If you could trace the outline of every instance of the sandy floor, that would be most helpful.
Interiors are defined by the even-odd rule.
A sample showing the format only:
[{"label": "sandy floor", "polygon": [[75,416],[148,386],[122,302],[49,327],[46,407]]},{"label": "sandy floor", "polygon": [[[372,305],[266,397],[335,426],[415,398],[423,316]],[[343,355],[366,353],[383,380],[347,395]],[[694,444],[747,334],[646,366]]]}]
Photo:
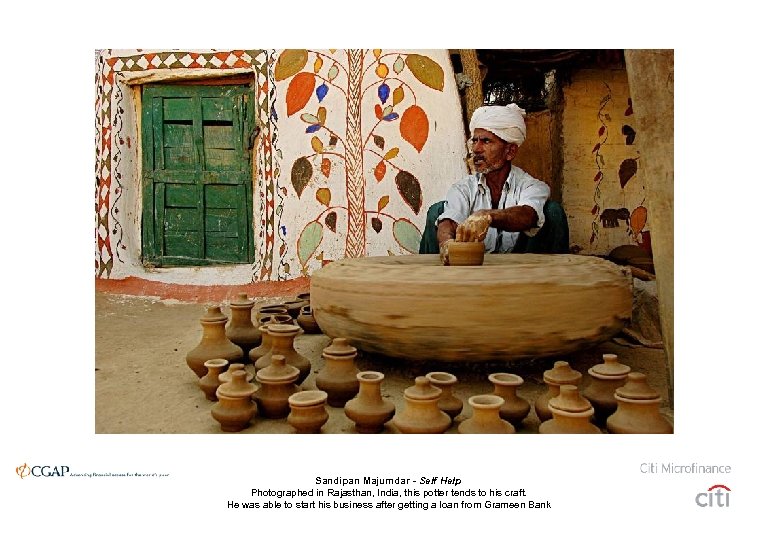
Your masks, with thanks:
[{"label": "sandy floor", "polygon": [[[218,424],[210,414],[211,403],[197,387],[197,378],[185,363],[185,355],[200,342],[201,328],[198,320],[204,311],[204,305],[96,292],[95,433],[222,433]],[[486,379],[489,372],[504,371],[520,374],[525,380],[518,393],[531,403],[546,390],[541,375],[557,359],[547,359],[524,363],[493,365],[414,364],[359,355],[357,361],[358,369],[384,372],[383,395],[403,409],[403,390],[413,384],[414,377],[432,371],[449,371],[460,379],[453,392],[464,401],[464,409],[447,433],[457,433],[457,423],[472,414],[466,399],[473,395],[492,392],[492,384]],[[621,362],[648,375],[648,381],[663,397],[662,412],[672,420],[673,415],[668,402],[664,352],[658,349],[626,347],[608,341],[593,349],[564,358],[587,378],[587,369],[600,362],[602,353],[616,353]],[[322,365],[321,350],[331,342],[325,335],[303,335],[295,340],[296,349],[312,361],[312,371],[302,385],[302,389],[315,389],[314,378]],[[241,433],[266,433],[293,434],[294,430],[286,421],[256,418],[252,425]],[[353,423],[344,416],[343,409],[327,407],[330,416],[322,433],[356,433]],[[532,408],[520,433],[537,433],[539,422]],[[390,423],[383,433],[397,433]],[[267,298],[257,303],[267,303],[280,298]],[[222,311],[229,314],[226,304]]]}]

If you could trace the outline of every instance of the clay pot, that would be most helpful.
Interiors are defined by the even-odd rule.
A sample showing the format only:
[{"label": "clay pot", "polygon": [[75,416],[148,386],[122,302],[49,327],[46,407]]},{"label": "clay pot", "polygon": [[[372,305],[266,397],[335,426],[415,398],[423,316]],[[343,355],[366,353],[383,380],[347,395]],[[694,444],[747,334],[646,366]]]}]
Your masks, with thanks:
[{"label": "clay pot", "polygon": [[299,375],[296,383],[299,384],[307,377],[311,369],[311,363],[309,359],[298,353],[294,347],[294,342],[295,338],[304,332],[296,325],[290,324],[267,324],[266,330],[271,341],[271,348],[268,352],[256,360],[255,365],[256,369],[261,369],[270,365],[272,356],[277,355],[283,355],[288,365],[296,367],[299,371]]},{"label": "clay pot", "polygon": [[523,421],[530,412],[530,405],[528,401],[517,395],[516,391],[524,382],[521,376],[509,373],[493,373],[488,376],[489,381],[494,384],[494,390],[493,394],[502,397],[504,402],[500,409],[500,417],[510,423],[518,430],[521,426]]},{"label": "clay pot", "polygon": [[301,311],[297,319],[298,325],[303,329],[306,334],[318,334],[322,332],[316,321],[310,306],[310,304],[302,307]]},{"label": "clay pot", "polygon": [[291,411],[287,417],[288,423],[294,427],[300,433],[318,433],[323,425],[327,422],[329,415],[325,408],[325,403],[328,395],[325,392],[317,390],[309,390],[295,393],[288,397],[288,403]]},{"label": "clay pot", "polygon": [[229,432],[236,432],[246,428],[257,413],[257,407],[250,397],[257,389],[257,385],[245,381],[246,373],[242,370],[237,370],[232,373],[232,379],[228,382],[223,384],[217,389],[216,394],[218,401],[211,409],[212,416],[220,423],[222,431]]},{"label": "clay pot", "polygon": [[231,313],[231,319],[226,328],[226,334],[227,338],[242,349],[244,353],[244,361],[249,362],[248,352],[254,347],[259,346],[261,339],[260,331],[252,324],[251,313],[255,303],[251,300],[249,300],[246,293],[241,293],[230,303]]},{"label": "clay pot", "polygon": [[283,315],[288,316],[289,314],[284,306],[280,304],[276,304],[274,305],[261,307],[257,312],[255,320],[257,327],[261,326],[263,319],[271,315]]},{"label": "clay pot", "polygon": [[212,305],[207,308],[206,313],[200,320],[203,330],[202,338],[199,344],[186,355],[187,364],[199,378],[205,376],[209,370],[204,365],[205,361],[217,358],[223,358],[232,363],[243,361],[244,353],[240,347],[234,344],[226,337],[225,326],[228,320],[221,310],[219,306]]},{"label": "clay pot", "polygon": [[535,400],[534,408],[540,423],[553,418],[548,405],[550,399],[559,395],[559,390],[560,386],[565,384],[572,385],[578,385],[582,377],[581,373],[571,368],[567,361],[556,361],[552,369],[544,371],[543,379],[548,388],[546,393]]},{"label": "clay pot", "polygon": [[296,296],[296,300],[297,299],[306,303],[306,305],[310,304],[310,292],[304,292],[306,293],[301,293]]},{"label": "clay pot", "polygon": [[445,372],[431,372],[425,375],[433,386],[442,390],[441,396],[437,403],[439,409],[446,413],[453,420],[463,410],[463,404],[462,400],[453,395],[453,388],[457,381],[456,376]]},{"label": "clay pot", "polygon": [[581,396],[576,385],[561,385],[559,395],[550,399],[549,406],[553,418],[542,423],[539,428],[539,433],[546,434],[598,434],[602,432],[589,421],[594,413],[594,409],[588,401]]},{"label": "clay pot", "polygon": [[296,299],[282,303],[287,310],[288,314],[294,319],[296,319],[300,313],[301,308],[305,305],[308,305],[308,302]]},{"label": "clay pot", "polygon": [[292,318],[286,314],[274,314],[260,315],[259,320],[260,326],[258,327],[261,337],[261,341],[259,345],[249,351],[249,361],[256,364],[257,360],[270,352],[272,339],[268,334],[267,329],[268,324],[291,324]]},{"label": "clay pot", "polygon": [[384,378],[384,374],[374,371],[359,372],[356,376],[360,386],[357,396],[346,403],[344,407],[344,414],[355,423],[358,433],[378,433],[382,431],[385,423],[391,419],[395,411],[395,404],[381,396],[381,383]]},{"label": "clay pot", "polygon": [[448,249],[449,265],[454,266],[479,266],[483,264],[485,251],[485,247],[483,242],[465,242],[453,241],[448,244]]},{"label": "clay pot", "polygon": [[469,397],[468,401],[473,410],[473,416],[468,419],[461,422],[458,428],[459,433],[466,434],[503,434],[516,433],[513,425],[500,417],[500,409],[505,402],[503,398],[499,396],[490,394]]},{"label": "clay pot", "polygon": [[273,355],[269,366],[262,368],[257,372],[256,379],[260,384],[260,388],[254,393],[253,398],[257,403],[261,415],[270,418],[283,418],[290,413],[288,398],[298,390],[295,382],[299,375],[299,370],[295,367],[287,364],[284,355]]},{"label": "clay pot", "polygon": [[429,434],[446,432],[451,423],[450,417],[438,408],[437,402],[443,391],[431,385],[430,381],[425,376],[417,376],[415,380],[415,384],[404,391],[405,408],[396,414],[393,419],[393,424],[402,433],[425,433]]},{"label": "clay pot", "polygon": [[314,380],[317,388],[326,392],[328,404],[332,407],[344,407],[345,403],[356,395],[359,390],[359,383],[357,379],[358,370],[354,362],[358,350],[351,346],[345,338],[335,338],[330,345],[323,350],[322,355],[325,364]]},{"label": "clay pot", "polygon": [[232,379],[232,375],[234,371],[243,370],[246,374],[246,381],[251,382],[253,378],[251,373],[246,370],[246,366],[239,364],[232,364],[228,366],[227,370],[219,374],[218,377],[220,384],[228,383]]},{"label": "clay pot", "polygon": [[584,389],[582,394],[593,406],[595,410],[595,422],[603,427],[607,418],[617,410],[617,401],[615,397],[615,390],[624,385],[631,368],[618,362],[616,354],[603,354],[604,363],[593,366],[588,371],[590,382]]},{"label": "clay pot", "polygon": [[[228,361],[224,359],[213,359],[205,361],[204,365],[207,370],[207,374],[199,379],[199,387],[204,393],[207,399],[211,401],[217,401],[216,392],[217,388],[224,382],[219,380],[219,376],[228,365]],[[239,364],[233,364],[234,366],[243,367]]]},{"label": "clay pot", "polygon": [[617,409],[615,413],[608,417],[606,423],[607,430],[611,433],[625,433],[668,434],[673,433],[673,428],[670,422],[660,414],[660,394],[647,384],[645,373],[632,372],[628,374],[626,384],[616,390]]}]

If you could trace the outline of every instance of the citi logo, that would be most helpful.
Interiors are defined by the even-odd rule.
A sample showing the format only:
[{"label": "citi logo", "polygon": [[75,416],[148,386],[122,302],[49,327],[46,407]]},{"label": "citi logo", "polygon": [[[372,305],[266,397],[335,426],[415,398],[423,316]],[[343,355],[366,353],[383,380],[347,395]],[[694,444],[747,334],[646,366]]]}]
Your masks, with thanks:
[{"label": "citi logo", "polygon": [[20,478],[24,478],[28,476],[41,477],[61,477],[66,475],[69,471],[69,466],[33,466],[31,467],[26,463],[16,468],[16,473]]},{"label": "citi logo", "polygon": [[724,485],[712,485],[706,492],[698,493],[695,499],[697,505],[701,507],[729,507],[729,502],[730,488]]}]

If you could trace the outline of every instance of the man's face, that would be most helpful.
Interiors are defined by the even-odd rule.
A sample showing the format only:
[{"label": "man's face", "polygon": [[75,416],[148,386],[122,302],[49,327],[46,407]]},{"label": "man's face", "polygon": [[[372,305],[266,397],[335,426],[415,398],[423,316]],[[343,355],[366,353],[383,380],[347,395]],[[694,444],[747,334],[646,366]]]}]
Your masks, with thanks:
[{"label": "man's face", "polygon": [[474,130],[471,142],[474,166],[477,172],[484,173],[488,173],[502,168],[506,163],[511,162],[518,146],[504,141],[491,132],[482,128],[478,128]]}]

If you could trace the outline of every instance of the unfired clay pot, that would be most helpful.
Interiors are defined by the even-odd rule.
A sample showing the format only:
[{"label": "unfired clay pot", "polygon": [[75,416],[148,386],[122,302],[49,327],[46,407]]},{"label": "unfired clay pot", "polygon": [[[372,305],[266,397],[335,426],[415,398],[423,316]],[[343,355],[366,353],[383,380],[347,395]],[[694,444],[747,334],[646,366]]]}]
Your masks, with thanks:
[{"label": "unfired clay pot", "polygon": [[603,427],[607,418],[617,410],[617,401],[615,397],[615,390],[624,385],[631,368],[618,362],[617,355],[613,354],[603,354],[604,363],[593,366],[588,371],[590,381],[581,394],[593,405],[595,412],[595,422]]},{"label": "unfired clay pot", "polygon": [[262,368],[257,372],[256,379],[260,384],[260,388],[254,393],[253,398],[257,403],[261,415],[270,418],[283,418],[290,413],[288,398],[299,390],[295,383],[299,375],[299,370],[293,366],[287,365],[283,355],[274,355],[269,366]]},{"label": "unfired clay pot", "polygon": [[438,408],[437,402],[443,391],[431,385],[430,381],[425,376],[417,376],[414,386],[407,388],[404,392],[405,408],[396,414],[393,419],[393,424],[402,433],[424,433],[429,434],[446,432],[451,423],[450,417]]},{"label": "unfired clay pot", "polygon": [[271,341],[271,350],[264,355],[258,358],[255,364],[256,368],[261,369],[270,365],[272,356],[275,355],[283,355],[288,365],[296,367],[299,371],[298,379],[295,384],[300,384],[308,375],[311,369],[311,363],[309,359],[298,353],[294,347],[294,341],[297,336],[303,333],[301,329],[297,325],[289,324],[270,324],[265,328]]},{"label": "unfired clay pot", "polygon": [[252,375],[246,368],[243,364],[230,364],[227,369],[218,375],[218,379],[221,385],[232,380],[232,375],[234,371],[241,370],[245,371],[246,375],[246,381],[251,382],[253,378]]},{"label": "unfired clay pot", "polygon": [[268,324],[291,324],[292,319],[287,313],[282,314],[261,314],[258,318],[259,325],[258,329],[261,336],[261,340],[260,344],[249,351],[249,361],[256,364],[257,360],[270,352],[272,339],[267,332],[267,328]]},{"label": "unfired clay pot", "polygon": [[[205,361],[204,366],[208,370],[207,374],[199,379],[199,387],[204,393],[207,399],[211,401],[217,401],[216,392],[217,388],[224,382],[219,380],[219,376],[228,365],[227,359],[212,359]],[[241,364],[233,364],[234,366],[241,367]]]},{"label": "unfired clay pot", "polygon": [[218,401],[211,409],[211,415],[220,423],[222,431],[229,432],[236,432],[246,428],[257,413],[257,407],[250,397],[257,389],[257,385],[245,381],[246,374],[242,369],[233,372],[231,381],[222,385],[217,389],[216,394]]},{"label": "unfired clay pot", "polygon": [[479,266],[484,263],[485,247],[483,242],[465,242],[453,241],[448,244],[448,249],[449,265],[454,266]]},{"label": "unfired clay pot", "polygon": [[281,304],[270,304],[262,307],[258,309],[256,316],[256,320],[258,328],[262,323],[262,319],[270,315],[289,315],[286,308]]},{"label": "unfired clay pot", "polygon": [[296,296],[297,299],[304,302],[308,305],[310,302],[310,292],[303,292],[305,293],[301,293]]},{"label": "unfired clay pot", "polygon": [[205,376],[208,371],[204,365],[205,361],[216,358],[223,358],[233,363],[242,361],[244,354],[241,348],[230,341],[225,335],[225,326],[228,320],[219,307],[214,305],[207,307],[206,313],[200,320],[203,330],[202,338],[199,344],[186,355],[187,364],[199,378]]},{"label": "unfired clay pot", "polygon": [[288,314],[294,319],[296,319],[300,313],[301,308],[306,305],[308,305],[308,301],[307,301],[297,299],[284,302],[283,305],[287,310]]},{"label": "unfired clay pot", "polygon": [[509,422],[518,430],[521,426],[523,421],[530,412],[530,405],[528,401],[517,395],[517,390],[524,382],[521,376],[509,373],[493,373],[488,376],[489,381],[494,384],[494,390],[493,394],[502,397],[504,402],[500,409],[500,417]]},{"label": "unfired clay pot", "polygon": [[384,374],[374,371],[359,372],[356,376],[360,386],[357,396],[346,403],[344,407],[344,414],[355,423],[358,433],[378,433],[382,431],[385,423],[391,419],[395,411],[395,404],[381,396],[381,383],[384,378]]},{"label": "unfired clay pot", "polygon": [[430,372],[425,376],[433,386],[442,390],[441,396],[437,403],[439,408],[449,416],[453,420],[463,410],[463,402],[453,394],[453,388],[457,381],[457,376],[444,372]]},{"label": "unfired clay pot", "polygon": [[245,362],[249,361],[248,353],[253,348],[260,345],[261,337],[259,330],[252,324],[251,313],[255,301],[249,300],[246,293],[241,293],[230,303],[231,313],[231,318],[229,323],[226,327],[226,335],[228,339],[243,349]]},{"label": "unfired clay pot", "polygon": [[673,433],[673,428],[670,422],[660,414],[660,394],[647,384],[645,373],[632,372],[628,374],[626,384],[616,390],[617,411],[607,418],[606,424],[607,430],[611,433],[620,433],[631,434],[635,433],[656,434],[668,434]]},{"label": "unfired clay pot", "polygon": [[504,402],[504,398],[491,394],[489,395],[479,395],[470,397],[468,401],[473,410],[473,415],[458,426],[459,433],[468,434],[504,434],[515,433],[514,427],[508,422],[500,417],[500,410]]},{"label": "unfired clay pot", "polygon": [[544,422],[539,426],[539,433],[546,434],[598,434],[602,432],[590,420],[594,413],[594,409],[588,401],[580,395],[578,388],[573,385],[561,385],[559,395],[550,399],[549,406],[553,418]]},{"label": "unfired clay pot", "polygon": [[558,395],[560,386],[565,384],[577,386],[582,378],[582,373],[571,368],[567,361],[556,361],[552,369],[544,371],[543,379],[548,388],[547,392],[535,400],[534,406],[535,411],[541,423],[552,418],[552,415],[548,405],[550,399]]},{"label": "unfired clay pot", "polygon": [[294,393],[287,399],[291,410],[286,420],[300,433],[318,433],[322,427],[327,421],[329,416],[325,406],[327,395],[325,392],[318,390],[309,390]]},{"label": "unfired clay pot", "polygon": [[318,325],[311,309],[310,305],[307,305],[302,308],[297,320],[298,325],[303,329],[306,334],[318,334],[322,332]]},{"label": "unfired clay pot", "polygon": [[330,345],[323,350],[322,355],[324,365],[315,378],[317,388],[326,392],[328,404],[332,407],[343,407],[347,401],[351,399],[358,393],[359,385],[357,378],[358,370],[354,362],[358,350],[351,346],[345,338],[335,338]]}]

